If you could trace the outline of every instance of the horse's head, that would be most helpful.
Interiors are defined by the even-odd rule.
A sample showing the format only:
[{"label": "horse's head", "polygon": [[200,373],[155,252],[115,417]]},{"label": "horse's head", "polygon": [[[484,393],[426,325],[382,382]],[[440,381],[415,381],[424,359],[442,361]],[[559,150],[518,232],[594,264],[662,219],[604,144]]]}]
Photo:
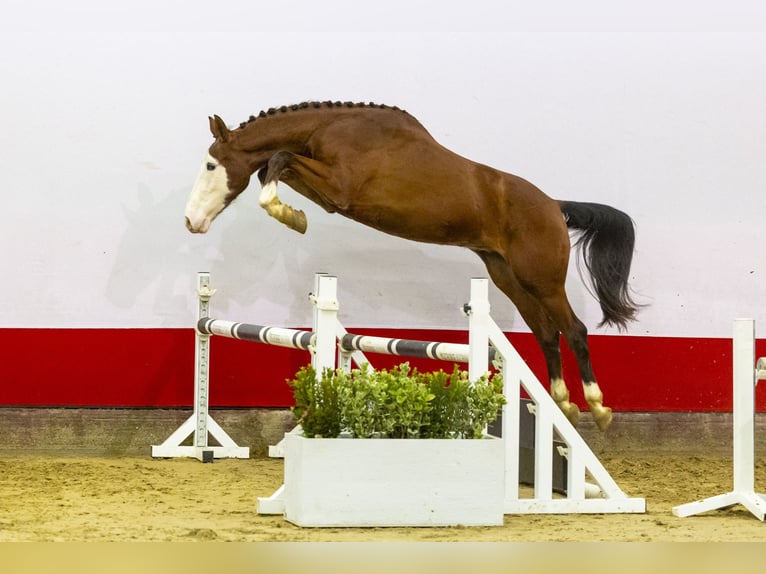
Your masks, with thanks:
[{"label": "horse's head", "polygon": [[185,210],[185,221],[187,229],[194,233],[203,233],[207,232],[213,220],[247,187],[251,173],[243,151],[237,147],[234,135],[226,126],[223,120],[218,115],[209,118],[210,128],[215,140],[209,149],[208,154],[200,169]]}]

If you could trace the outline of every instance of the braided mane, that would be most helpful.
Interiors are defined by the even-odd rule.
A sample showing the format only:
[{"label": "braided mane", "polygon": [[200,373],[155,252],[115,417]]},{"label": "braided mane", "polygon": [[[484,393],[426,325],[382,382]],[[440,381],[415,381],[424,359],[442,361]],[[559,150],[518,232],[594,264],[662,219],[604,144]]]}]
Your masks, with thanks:
[{"label": "braided mane", "polygon": [[283,106],[262,111],[257,116],[251,115],[246,122],[241,122],[239,128],[244,128],[249,124],[256,121],[260,118],[265,118],[279,114],[307,109],[336,108],[365,108],[388,109],[401,112],[406,114],[407,112],[395,106],[389,106],[381,104],[359,102],[355,103],[350,101],[344,102],[338,101],[334,101],[309,101],[287,106]]}]

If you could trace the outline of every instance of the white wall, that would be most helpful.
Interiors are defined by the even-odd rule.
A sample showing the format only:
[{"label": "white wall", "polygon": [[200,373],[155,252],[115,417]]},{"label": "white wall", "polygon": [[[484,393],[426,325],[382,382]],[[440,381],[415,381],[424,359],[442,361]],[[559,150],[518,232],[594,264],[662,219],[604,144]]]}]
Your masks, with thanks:
[{"label": "white wall", "polygon": [[[315,270],[339,274],[344,318],[349,325],[462,328],[466,325],[456,310],[468,297],[468,277],[484,273],[474,255],[451,247],[426,246],[389,237],[321,211],[283,185],[282,198],[308,212],[310,230],[304,237],[287,230],[260,210],[252,189],[217,220],[208,236],[192,236],[182,227],[183,207],[209,142],[207,115],[217,113],[233,125],[264,108],[311,99],[367,100],[401,106],[419,118],[439,141],[465,156],[526,177],[555,197],[610,203],[632,214],[639,228],[633,285],[650,304],[630,333],[660,336],[729,336],[732,318],[743,315],[766,321],[764,234],[766,131],[766,40],[762,28],[766,8],[753,1],[417,1],[296,0],[292,2],[133,0],[129,2],[5,0],[0,21],[0,135],[4,301],[0,327],[179,327],[191,325],[195,271],[208,269],[221,293],[213,302],[219,316],[265,323],[307,325],[311,314],[305,299]],[[592,329],[601,315],[573,272],[569,284],[573,305]],[[504,329],[524,329],[510,305],[495,291],[492,305]]]}]

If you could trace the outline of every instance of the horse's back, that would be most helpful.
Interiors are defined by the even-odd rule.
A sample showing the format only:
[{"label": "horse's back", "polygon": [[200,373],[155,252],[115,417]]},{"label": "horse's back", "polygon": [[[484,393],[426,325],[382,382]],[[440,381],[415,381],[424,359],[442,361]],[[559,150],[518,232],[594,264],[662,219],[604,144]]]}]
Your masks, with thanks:
[{"label": "horse's back", "polygon": [[338,193],[333,201],[341,213],[365,224],[399,236],[426,242],[462,245],[468,248],[494,250],[507,257],[510,243],[542,241],[568,244],[568,235],[557,203],[527,180],[466,158],[448,149],[435,140],[416,118],[400,110],[363,107],[339,110],[313,134],[310,142],[312,156],[334,166]]}]

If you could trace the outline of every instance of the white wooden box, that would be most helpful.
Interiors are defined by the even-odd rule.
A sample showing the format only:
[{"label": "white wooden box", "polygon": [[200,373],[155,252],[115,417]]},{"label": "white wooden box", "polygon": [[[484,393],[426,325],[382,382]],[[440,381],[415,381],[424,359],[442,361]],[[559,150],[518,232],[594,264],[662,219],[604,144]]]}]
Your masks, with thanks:
[{"label": "white wooden box", "polygon": [[434,439],[398,439],[306,438],[299,434],[286,434],[284,472],[285,478],[284,499],[286,520],[300,526],[321,527],[496,525],[503,525],[504,499],[504,456],[502,440],[492,437],[478,440]]}]

